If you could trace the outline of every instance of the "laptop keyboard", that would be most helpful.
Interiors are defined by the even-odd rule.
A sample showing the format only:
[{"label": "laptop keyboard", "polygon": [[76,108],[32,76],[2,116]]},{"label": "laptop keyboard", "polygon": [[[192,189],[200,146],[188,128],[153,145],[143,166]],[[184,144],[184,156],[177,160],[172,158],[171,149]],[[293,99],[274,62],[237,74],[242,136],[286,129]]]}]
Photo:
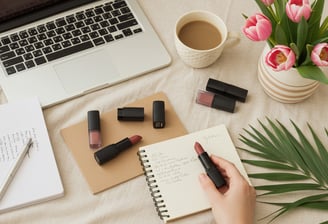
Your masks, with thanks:
[{"label": "laptop keyboard", "polygon": [[5,36],[0,38],[0,60],[8,75],[14,74],[55,60],[74,53],[115,41],[128,37],[137,33],[142,32],[142,28],[138,23],[128,5],[124,0],[117,0],[103,4],[63,17],[57,19],[22,31]]}]

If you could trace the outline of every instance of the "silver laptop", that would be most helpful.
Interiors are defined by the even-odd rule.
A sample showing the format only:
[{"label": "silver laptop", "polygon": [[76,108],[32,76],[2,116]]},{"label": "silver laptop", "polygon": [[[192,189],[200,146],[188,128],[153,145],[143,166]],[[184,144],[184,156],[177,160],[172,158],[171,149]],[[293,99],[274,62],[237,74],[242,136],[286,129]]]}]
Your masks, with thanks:
[{"label": "silver laptop", "polygon": [[169,65],[171,61],[170,57],[136,0],[95,1],[95,0],[6,0],[0,2],[0,84],[9,102],[32,96],[38,96],[43,107],[47,107],[67,100],[123,81],[162,67]]}]

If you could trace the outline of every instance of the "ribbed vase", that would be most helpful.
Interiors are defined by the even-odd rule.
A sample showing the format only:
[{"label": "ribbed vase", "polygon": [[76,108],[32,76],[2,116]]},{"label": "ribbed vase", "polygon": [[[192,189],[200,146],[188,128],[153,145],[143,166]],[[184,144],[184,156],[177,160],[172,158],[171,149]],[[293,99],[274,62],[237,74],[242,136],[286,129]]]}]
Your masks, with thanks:
[{"label": "ribbed vase", "polygon": [[265,92],[273,99],[280,102],[285,103],[297,103],[302,101],[310,97],[316,90],[320,83],[315,80],[303,78],[294,67],[286,71],[281,71],[277,72],[272,70],[265,62],[265,56],[269,50],[269,46],[266,46],[263,51],[259,59],[258,64],[258,77],[261,84]]}]

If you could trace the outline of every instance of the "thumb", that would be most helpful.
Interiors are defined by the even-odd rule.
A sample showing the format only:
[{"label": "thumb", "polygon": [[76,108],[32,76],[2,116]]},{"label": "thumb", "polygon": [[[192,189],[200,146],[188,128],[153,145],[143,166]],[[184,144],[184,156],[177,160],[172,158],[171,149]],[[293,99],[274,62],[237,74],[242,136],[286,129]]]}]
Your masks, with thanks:
[{"label": "thumb", "polygon": [[205,193],[211,205],[212,205],[216,204],[218,200],[220,200],[222,195],[221,194],[217,189],[214,184],[211,180],[206,174],[202,173],[199,176],[199,181],[203,190]]}]

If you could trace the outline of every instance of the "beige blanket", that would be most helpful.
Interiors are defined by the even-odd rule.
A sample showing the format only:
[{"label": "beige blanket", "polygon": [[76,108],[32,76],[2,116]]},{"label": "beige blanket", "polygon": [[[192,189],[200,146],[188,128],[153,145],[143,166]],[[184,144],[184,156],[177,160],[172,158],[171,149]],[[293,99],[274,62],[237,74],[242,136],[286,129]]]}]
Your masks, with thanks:
[{"label": "beige blanket", "polygon": [[[167,95],[171,103],[188,132],[196,131],[219,124],[225,123],[236,146],[241,145],[238,137],[249,124],[258,126],[257,119],[264,120],[266,116],[273,119],[278,119],[290,128],[289,119],[293,119],[304,131],[308,122],[317,130],[320,137],[324,138],[323,128],[328,126],[326,115],[328,110],[328,86],[321,85],[313,96],[304,102],[293,104],[284,104],[274,101],[264,93],[257,76],[257,61],[265,43],[255,43],[243,37],[238,45],[230,49],[226,49],[219,60],[210,67],[202,69],[193,69],[185,65],[179,58],[174,47],[173,36],[174,25],[178,17],[188,11],[197,9],[208,10],[220,15],[226,23],[230,31],[240,31],[244,23],[243,13],[252,14],[259,10],[254,0],[177,0],[139,0],[140,4],[172,57],[172,64],[165,68],[125,82],[52,107],[43,111],[60,173],[65,190],[65,196],[59,199],[24,208],[0,215],[0,224],[6,224],[33,223],[46,224],[68,223],[73,224],[138,224],[158,224],[163,223],[157,215],[144,178],[141,176],[96,195],[91,193],[70,151],[65,144],[59,132],[63,128],[79,122],[85,119],[88,110],[95,109],[106,112],[153,94],[162,91]],[[237,103],[236,112],[233,114],[209,108],[195,103],[196,94],[198,89],[204,89],[209,77],[235,84],[249,90],[249,94],[246,103]],[[289,213],[273,223],[318,223],[328,219],[328,213],[302,209]],[[177,221],[178,224],[200,223],[204,224],[213,223],[212,212],[208,211]],[[274,211],[276,207],[257,203],[256,210],[256,220]],[[6,99],[2,91],[0,91],[0,102],[5,103]],[[326,0],[324,14],[328,15],[328,4]],[[246,167],[248,172],[256,171],[256,168]],[[249,156],[240,152],[240,156],[244,158]],[[256,223],[266,223],[266,221],[256,221]],[[29,189],[23,189],[27,194]]]}]

